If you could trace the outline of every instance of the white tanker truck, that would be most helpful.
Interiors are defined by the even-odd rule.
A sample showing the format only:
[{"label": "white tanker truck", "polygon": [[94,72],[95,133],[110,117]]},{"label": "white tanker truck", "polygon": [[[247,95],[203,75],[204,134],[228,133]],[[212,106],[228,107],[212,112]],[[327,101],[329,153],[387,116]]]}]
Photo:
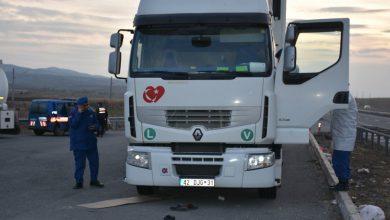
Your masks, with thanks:
[{"label": "white tanker truck", "polygon": [[2,68],[2,62],[0,59],[0,133],[15,133],[16,130],[18,130],[15,124],[15,115],[14,111],[8,109],[8,105],[6,103],[8,96],[8,81],[4,71]]}]

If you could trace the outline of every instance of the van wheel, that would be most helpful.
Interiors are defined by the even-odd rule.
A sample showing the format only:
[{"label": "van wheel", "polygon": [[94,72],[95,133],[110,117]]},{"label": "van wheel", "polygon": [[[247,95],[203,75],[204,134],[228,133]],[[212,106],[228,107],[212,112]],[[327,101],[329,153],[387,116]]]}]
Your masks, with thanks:
[{"label": "van wheel", "polygon": [[271,188],[262,188],[258,189],[258,194],[260,198],[271,199],[276,199],[277,195],[277,187],[273,187]]},{"label": "van wheel", "polygon": [[54,136],[64,136],[65,132],[65,131],[61,129],[58,125],[56,125],[53,132],[54,134]]},{"label": "van wheel", "polygon": [[137,190],[137,193],[140,195],[150,195],[154,194],[154,187],[150,186],[136,186]]},{"label": "van wheel", "polygon": [[33,130],[34,134],[37,136],[42,136],[45,132],[41,130]]}]

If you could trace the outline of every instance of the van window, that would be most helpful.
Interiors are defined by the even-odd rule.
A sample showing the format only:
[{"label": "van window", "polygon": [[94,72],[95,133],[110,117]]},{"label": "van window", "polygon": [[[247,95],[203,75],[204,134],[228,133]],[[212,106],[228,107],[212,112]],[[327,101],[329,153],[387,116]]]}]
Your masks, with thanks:
[{"label": "van window", "polygon": [[46,114],[47,112],[47,103],[39,102],[34,102],[31,104],[30,111],[33,114]]},{"label": "van window", "polygon": [[59,103],[58,105],[57,103],[56,109],[59,115],[63,115],[64,116],[68,114],[67,111],[66,106],[65,108],[65,103]]}]

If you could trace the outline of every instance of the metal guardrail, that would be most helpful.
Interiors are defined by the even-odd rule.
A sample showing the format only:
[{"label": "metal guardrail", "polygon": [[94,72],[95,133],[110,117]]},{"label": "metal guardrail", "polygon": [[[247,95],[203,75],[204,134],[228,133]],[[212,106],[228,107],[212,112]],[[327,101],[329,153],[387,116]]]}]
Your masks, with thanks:
[{"label": "metal guardrail", "polygon": [[109,117],[108,122],[109,120],[109,125],[110,129],[115,130],[123,130],[125,129],[124,118],[125,117]]},{"label": "metal guardrail", "polygon": [[385,117],[390,117],[390,113],[388,112],[381,112],[373,111],[363,110],[359,110],[359,113],[361,113],[373,115]]},{"label": "metal guardrail", "polygon": [[386,154],[386,155],[390,155],[389,143],[390,137],[390,130],[373,127],[359,126],[358,125],[357,132],[357,142],[364,143],[362,144],[368,145],[368,144],[373,148],[375,148],[379,150],[384,150]]}]

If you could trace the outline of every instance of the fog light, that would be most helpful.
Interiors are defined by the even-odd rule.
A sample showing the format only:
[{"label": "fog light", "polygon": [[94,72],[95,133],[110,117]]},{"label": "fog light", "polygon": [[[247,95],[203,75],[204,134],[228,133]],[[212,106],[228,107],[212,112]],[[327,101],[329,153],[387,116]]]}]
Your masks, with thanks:
[{"label": "fog light", "polygon": [[127,164],[137,167],[148,169],[152,168],[151,167],[150,158],[150,153],[146,152],[128,151]]},{"label": "fog light", "polygon": [[249,155],[247,163],[247,170],[263,169],[264,168],[270,167],[274,164],[275,160],[275,156],[273,152],[272,153],[266,154],[255,154]]}]

